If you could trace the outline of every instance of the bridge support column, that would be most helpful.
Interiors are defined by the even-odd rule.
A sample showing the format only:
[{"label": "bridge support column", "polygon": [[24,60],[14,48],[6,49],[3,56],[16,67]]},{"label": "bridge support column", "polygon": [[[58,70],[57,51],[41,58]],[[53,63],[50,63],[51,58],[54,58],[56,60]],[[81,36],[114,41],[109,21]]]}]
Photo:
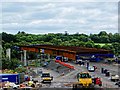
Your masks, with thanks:
[{"label": "bridge support column", "polygon": [[21,51],[21,62],[23,62],[23,53]]},{"label": "bridge support column", "polygon": [[50,60],[50,54],[48,54],[48,60]]},{"label": "bridge support column", "polygon": [[10,58],[8,59],[11,60],[11,49],[9,47],[6,51],[6,57]]},{"label": "bridge support column", "polygon": [[60,61],[64,62],[64,56],[62,56],[62,60]]},{"label": "bridge support column", "polygon": [[24,66],[27,66],[26,55],[26,50],[24,50]]}]

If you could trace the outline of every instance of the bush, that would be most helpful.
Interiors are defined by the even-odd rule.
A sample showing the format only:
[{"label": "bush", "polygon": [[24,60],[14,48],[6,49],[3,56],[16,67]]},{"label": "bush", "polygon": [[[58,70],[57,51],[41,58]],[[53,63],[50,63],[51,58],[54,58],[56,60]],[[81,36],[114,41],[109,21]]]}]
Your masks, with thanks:
[{"label": "bush", "polygon": [[17,68],[20,64],[23,64],[19,61],[21,60],[13,59],[9,60],[8,58],[2,58],[2,69],[13,69]]},{"label": "bush", "polygon": [[14,71],[19,73],[23,73],[24,72],[25,73],[27,69],[23,67],[19,67],[14,70]]}]

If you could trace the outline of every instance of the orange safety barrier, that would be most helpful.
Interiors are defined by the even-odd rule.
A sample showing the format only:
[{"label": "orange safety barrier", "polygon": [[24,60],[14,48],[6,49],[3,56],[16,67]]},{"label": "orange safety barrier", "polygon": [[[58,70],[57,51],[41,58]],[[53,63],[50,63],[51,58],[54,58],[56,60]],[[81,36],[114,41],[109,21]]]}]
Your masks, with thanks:
[{"label": "orange safety barrier", "polygon": [[55,60],[55,62],[59,63],[61,61],[59,60]]},{"label": "orange safety barrier", "polygon": [[74,69],[74,66],[72,66],[63,62],[62,62],[59,60],[55,60],[55,62],[60,63],[62,65],[71,69]]}]

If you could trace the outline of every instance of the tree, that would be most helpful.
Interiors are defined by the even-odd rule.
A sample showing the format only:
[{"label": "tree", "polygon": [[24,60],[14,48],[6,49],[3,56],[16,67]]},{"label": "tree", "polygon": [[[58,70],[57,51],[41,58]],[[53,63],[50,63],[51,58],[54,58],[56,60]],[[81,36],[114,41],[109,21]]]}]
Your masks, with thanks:
[{"label": "tree", "polygon": [[80,48],[81,47],[85,47],[86,43],[82,41],[80,42],[79,43]]},{"label": "tree", "polygon": [[65,32],[65,36],[69,35],[69,34],[66,30]]},{"label": "tree", "polygon": [[64,41],[66,42],[63,42],[59,45],[64,46],[71,46],[71,43],[68,41]]},{"label": "tree", "polygon": [[112,38],[113,40],[113,35],[114,34],[110,33],[108,35],[110,43],[114,42],[113,41]]},{"label": "tree", "polygon": [[120,44],[120,34],[118,33],[116,33],[113,35],[112,42],[119,42]]},{"label": "tree", "polygon": [[45,40],[46,38],[45,42],[48,42],[54,38],[55,38],[55,35],[50,33],[47,35],[46,34]]},{"label": "tree", "polygon": [[79,41],[78,39],[73,39],[69,41],[71,42],[70,43],[80,42]]},{"label": "tree", "polygon": [[9,43],[5,43],[4,45],[5,49],[10,48],[11,48],[12,45]]},{"label": "tree", "polygon": [[97,35],[100,36],[107,36],[107,35],[106,31],[102,31]]},{"label": "tree", "polygon": [[102,49],[111,50],[111,45],[106,44],[102,46]]},{"label": "tree", "polygon": [[21,32],[19,30],[17,34],[20,34]]},{"label": "tree", "polygon": [[21,33],[21,34],[25,35],[26,34],[23,30]]},{"label": "tree", "polygon": [[101,47],[100,45],[95,45],[94,47],[98,49],[102,48]]},{"label": "tree", "polygon": [[90,36],[91,40],[95,42],[95,43],[99,43],[100,41],[100,39],[98,35],[96,34],[90,34]]},{"label": "tree", "polygon": [[53,38],[50,42],[54,44],[52,45],[61,45],[59,44],[63,41],[60,39]]},{"label": "tree", "polygon": [[[119,48],[120,38],[120,34],[118,33],[113,34],[111,33],[108,34],[104,31],[102,31],[98,34],[90,34],[90,35],[75,33],[77,34],[68,34],[67,32],[62,34],[62,33],[53,34],[55,33],[44,34],[37,34],[39,35],[31,34],[26,34],[24,31],[20,32],[20,30],[17,34],[13,35],[14,34],[9,34],[4,32],[0,34],[1,36],[2,34],[2,46],[5,53],[6,48],[9,48],[13,46],[18,45],[16,46],[22,45],[39,44],[44,44],[55,45],[72,46],[90,47],[101,48],[110,49],[111,47],[113,51],[118,54],[120,52],[118,46]],[[94,45],[94,41],[96,43],[113,43],[111,46],[110,44],[107,48],[107,45],[102,47],[99,46],[101,45]],[[16,51],[13,51],[14,54],[12,55],[14,58],[17,57]]]},{"label": "tree", "polygon": [[85,46],[89,48],[93,48],[94,46],[94,42],[93,41],[89,41],[85,43],[87,44]]},{"label": "tree", "polygon": [[89,38],[83,35],[81,35],[80,37],[79,35],[79,40],[85,42],[86,42],[90,39]]},{"label": "tree", "polygon": [[112,43],[112,45],[115,50],[115,54],[119,55],[120,53],[120,43],[116,42],[114,43]]},{"label": "tree", "polygon": [[4,31],[2,34],[2,40],[8,43],[12,42],[10,41],[16,42],[16,37],[14,35],[5,33]]},{"label": "tree", "polygon": [[12,59],[10,60],[7,58],[2,58],[2,69],[14,69],[19,65],[22,63],[20,61],[16,59]]},{"label": "tree", "polygon": [[110,41],[108,36],[101,36],[99,37],[100,41],[98,42],[103,43],[109,43]]}]

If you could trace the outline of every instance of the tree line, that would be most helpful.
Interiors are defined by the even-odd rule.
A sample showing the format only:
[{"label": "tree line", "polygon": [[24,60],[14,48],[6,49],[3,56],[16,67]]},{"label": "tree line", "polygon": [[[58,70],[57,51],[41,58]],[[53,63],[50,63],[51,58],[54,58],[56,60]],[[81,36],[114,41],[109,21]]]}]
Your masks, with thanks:
[{"label": "tree line", "polygon": [[95,34],[89,34],[91,35],[83,34],[84,33],[80,34],[78,33],[72,34],[66,33],[68,32],[63,33],[59,33],[53,34],[55,33],[41,34],[33,34],[25,33],[24,31],[20,32],[20,30],[18,33],[13,35],[14,34],[9,34],[5,32],[2,32],[0,35],[2,35],[2,44],[3,50],[7,50],[6,49],[11,47],[14,46],[24,45],[39,44],[48,44],[53,45],[70,46],[76,46],[92,48],[99,48],[103,49],[112,50],[114,54],[118,55],[119,53],[120,55],[120,35],[119,33],[111,34],[113,33],[108,33],[104,31],[99,32],[101,33]]}]

